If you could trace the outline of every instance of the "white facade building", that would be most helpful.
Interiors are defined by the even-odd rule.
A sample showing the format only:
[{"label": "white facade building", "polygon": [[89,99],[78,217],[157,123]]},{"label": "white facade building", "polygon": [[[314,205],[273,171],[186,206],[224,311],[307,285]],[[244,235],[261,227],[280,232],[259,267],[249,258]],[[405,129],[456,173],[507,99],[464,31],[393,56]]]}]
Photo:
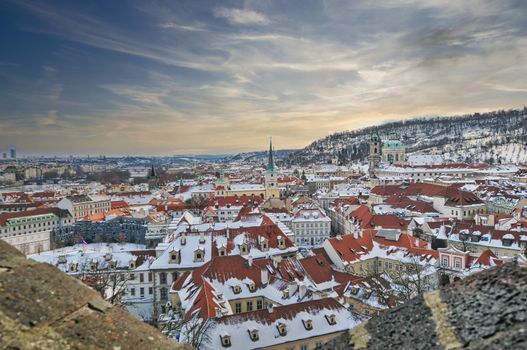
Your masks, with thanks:
[{"label": "white facade building", "polygon": [[331,220],[322,209],[315,207],[313,208],[299,208],[294,214],[291,224],[292,229],[295,235],[295,243],[299,246],[317,246],[322,244],[326,239],[330,237],[331,229]]}]

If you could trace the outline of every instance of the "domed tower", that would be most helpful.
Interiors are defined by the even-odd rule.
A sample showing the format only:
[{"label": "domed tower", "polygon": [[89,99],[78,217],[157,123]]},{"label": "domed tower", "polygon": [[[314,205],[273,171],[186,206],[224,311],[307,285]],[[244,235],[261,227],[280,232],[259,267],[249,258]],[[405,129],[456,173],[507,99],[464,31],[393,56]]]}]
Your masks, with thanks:
[{"label": "domed tower", "polygon": [[392,131],[389,136],[388,140],[383,143],[382,161],[390,164],[397,163],[395,164],[404,163],[406,159],[405,148],[404,144],[400,141],[395,131]]},{"label": "domed tower", "polygon": [[369,174],[370,178],[375,177],[375,171],[378,167],[381,160],[382,150],[382,146],[381,139],[376,131],[372,133],[370,141],[370,149],[368,158],[369,164]]}]

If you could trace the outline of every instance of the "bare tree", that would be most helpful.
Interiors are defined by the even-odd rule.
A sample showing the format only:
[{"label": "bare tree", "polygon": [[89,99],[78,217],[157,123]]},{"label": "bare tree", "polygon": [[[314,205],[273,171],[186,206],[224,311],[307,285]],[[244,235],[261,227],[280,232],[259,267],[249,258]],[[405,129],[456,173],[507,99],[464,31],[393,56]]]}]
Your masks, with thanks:
[{"label": "bare tree", "polygon": [[102,298],[111,303],[117,305],[124,305],[123,298],[126,293],[127,282],[131,280],[131,275],[127,270],[121,269],[117,269],[113,266],[111,261],[106,261],[103,259],[94,259],[92,260],[84,259],[78,267],[79,274],[77,276],[80,280],[94,289],[100,294]]},{"label": "bare tree", "polygon": [[384,274],[394,287],[400,300],[406,302],[414,297],[437,287],[437,279],[435,266],[428,262],[422,262],[420,256],[409,256],[410,261],[406,263],[404,268],[397,269],[385,270]]},{"label": "bare tree", "polygon": [[171,337],[176,339],[180,342],[189,344],[196,349],[209,349],[211,342],[210,331],[217,325],[213,319],[209,319],[203,320],[196,311],[189,319],[186,319],[182,311],[170,309],[165,317],[165,321],[161,327],[161,331]]}]

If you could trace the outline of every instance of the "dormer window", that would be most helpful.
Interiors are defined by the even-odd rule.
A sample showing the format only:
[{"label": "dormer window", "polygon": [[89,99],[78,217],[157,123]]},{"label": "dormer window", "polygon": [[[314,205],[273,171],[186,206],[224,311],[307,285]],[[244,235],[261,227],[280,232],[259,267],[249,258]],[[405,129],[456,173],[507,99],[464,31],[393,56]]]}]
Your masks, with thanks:
[{"label": "dormer window", "polygon": [[221,343],[223,347],[230,347],[231,345],[231,339],[230,335],[226,334],[222,335],[220,335]]},{"label": "dormer window", "polygon": [[268,242],[266,239],[262,239],[261,242],[261,250],[264,251],[268,251],[269,247]]},{"label": "dormer window", "polygon": [[285,241],[283,237],[277,237],[278,244],[278,248],[280,249],[284,249],[285,247]]},{"label": "dormer window", "polygon": [[248,247],[246,243],[242,243],[240,246],[240,251],[242,255],[244,255],[248,253]]},{"label": "dormer window", "polygon": [[129,269],[135,269],[136,267],[135,261],[134,260],[130,260],[129,265]]},{"label": "dormer window", "polygon": [[234,294],[238,294],[241,293],[241,287],[237,285],[233,286],[232,289]]},{"label": "dormer window", "polygon": [[111,260],[109,263],[110,270],[111,269],[115,269],[117,264],[116,260]]},{"label": "dormer window", "polygon": [[357,287],[352,287],[350,290],[351,294],[356,295],[357,295],[357,294],[359,290]]},{"label": "dormer window", "polygon": [[226,248],[224,247],[220,247],[218,250],[219,257],[220,256],[226,256]]},{"label": "dormer window", "polygon": [[202,249],[199,249],[195,250],[194,258],[194,262],[203,262],[204,260],[204,251]]},{"label": "dormer window", "polygon": [[183,234],[180,238],[180,243],[182,246],[186,245],[186,236],[184,235]]},{"label": "dormer window", "polygon": [[289,291],[288,289],[284,289],[282,292],[283,295],[282,296],[283,299],[285,299],[289,298]]},{"label": "dormer window", "polygon": [[91,270],[93,271],[97,270],[98,264],[98,262],[96,261],[92,261],[91,264]]},{"label": "dormer window", "polygon": [[278,331],[281,336],[285,336],[287,333],[287,328],[285,324],[283,323],[278,323],[277,327]]},{"label": "dormer window", "polygon": [[173,263],[178,264],[180,263],[180,254],[179,250],[173,250],[170,252],[169,259],[169,263]]},{"label": "dormer window", "polygon": [[77,270],[77,263],[71,263],[69,267],[69,271],[72,272],[76,272]]},{"label": "dormer window", "polygon": [[105,255],[105,259],[106,261],[110,261],[112,258],[112,254],[110,253],[106,253]]},{"label": "dormer window", "polygon": [[259,336],[258,331],[257,329],[253,329],[248,331],[251,339],[253,341],[257,341],[259,340]]},{"label": "dormer window", "polygon": [[336,323],[336,318],[334,314],[330,314],[325,316],[327,321],[329,325],[335,325]]},{"label": "dormer window", "polygon": [[313,329],[312,320],[308,319],[306,320],[302,320],[304,327],[307,330],[311,330]]},{"label": "dormer window", "polygon": [[250,283],[249,286],[249,290],[250,292],[254,292],[256,289],[256,287],[254,283]]},{"label": "dormer window", "polygon": [[512,234],[508,233],[510,234],[505,234],[502,238],[502,242],[503,246],[508,246],[506,247],[512,246],[513,243],[515,238]]},{"label": "dormer window", "polygon": [[66,256],[62,255],[60,256],[59,256],[58,260],[58,264],[65,264],[67,261]]}]

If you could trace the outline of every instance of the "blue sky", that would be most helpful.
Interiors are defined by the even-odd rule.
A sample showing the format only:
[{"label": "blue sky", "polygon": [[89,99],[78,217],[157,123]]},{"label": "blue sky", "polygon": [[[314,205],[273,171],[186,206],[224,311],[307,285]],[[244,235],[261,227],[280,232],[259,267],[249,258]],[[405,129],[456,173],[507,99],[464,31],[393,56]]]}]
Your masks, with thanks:
[{"label": "blue sky", "polygon": [[195,1],[3,1],[0,7],[0,149],[12,143],[22,154],[50,154],[165,155],[191,153],[218,153],[265,149],[268,137],[272,135],[278,148],[303,147],[315,139],[333,132],[354,129],[391,120],[423,115],[454,114],[523,107],[527,96],[527,8],[523,0],[483,1],[390,0],[368,1]]}]

